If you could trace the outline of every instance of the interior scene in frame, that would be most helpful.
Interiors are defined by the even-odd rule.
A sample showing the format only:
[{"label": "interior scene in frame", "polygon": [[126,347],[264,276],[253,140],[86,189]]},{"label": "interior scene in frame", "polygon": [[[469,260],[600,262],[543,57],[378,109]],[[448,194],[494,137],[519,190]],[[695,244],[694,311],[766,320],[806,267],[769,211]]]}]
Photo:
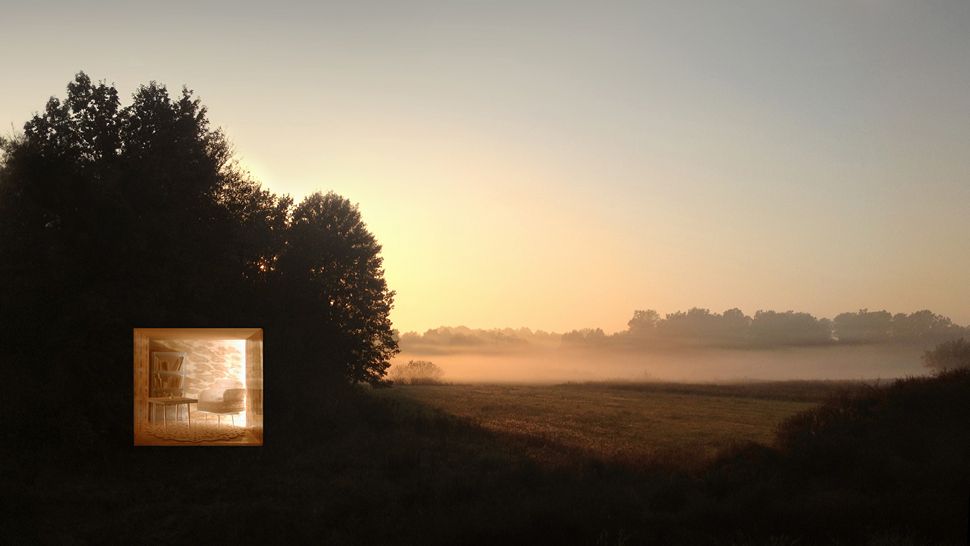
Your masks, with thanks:
[{"label": "interior scene in frame", "polygon": [[258,446],[263,444],[263,379],[262,330],[257,328],[206,328],[162,329],[142,328],[134,331],[134,445],[225,445]]}]

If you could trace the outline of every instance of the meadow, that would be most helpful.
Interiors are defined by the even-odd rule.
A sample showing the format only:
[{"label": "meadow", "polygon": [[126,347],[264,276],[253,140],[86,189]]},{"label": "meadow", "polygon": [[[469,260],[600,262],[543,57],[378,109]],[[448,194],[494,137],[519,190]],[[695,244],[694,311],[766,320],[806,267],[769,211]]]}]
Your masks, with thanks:
[{"label": "meadow", "polygon": [[768,445],[773,442],[779,424],[796,413],[810,409],[850,383],[817,381],[722,384],[642,383],[570,383],[554,385],[473,384],[423,385],[401,385],[375,392],[379,397],[413,401],[468,421],[492,432],[529,438],[531,456],[546,461],[563,458],[562,449],[605,460],[636,463],[664,461],[689,466],[708,462],[720,452],[733,446],[750,442]]},{"label": "meadow", "polygon": [[278,399],[267,428],[269,441],[262,448],[133,448],[121,436],[106,444],[77,442],[70,451],[39,447],[25,458],[0,445],[0,467],[17,470],[5,477],[0,506],[9,524],[0,527],[0,544],[320,543],[329,544],[499,544],[841,545],[902,546],[966,544],[967,491],[970,486],[970,373],[964,371],[874,385],[815,382],[719,384],[609,383],[546,385],[456,385],[337,389],[322,393],[318,410],[280,419],[286,401]]}]

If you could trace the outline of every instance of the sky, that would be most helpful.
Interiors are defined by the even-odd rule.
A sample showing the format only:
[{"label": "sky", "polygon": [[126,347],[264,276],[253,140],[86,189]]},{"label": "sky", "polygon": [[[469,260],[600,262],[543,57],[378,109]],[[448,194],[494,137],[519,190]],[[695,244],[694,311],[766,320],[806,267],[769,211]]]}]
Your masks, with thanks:
[{"label": "sky", "polygon": [[401,332],[440,326],[519,327],[559,331],[590,327],[622,331],[636,308],[671,312],[688,308],[800,310],[823,316],[864,308],[906,312],[929,308],[965,325],[970,319],[970,1],[892,0],[593,2],[546,1],[354,2],[89,2],[0,0],[0,133],[14,133],[79,71],[116,85],[125,97],[148,80],[193,89],[208,107],[211,122],[227,131],[243,166],[271,190],[301,198],[315,191],[335,191],[359,205],[366,222],[382,244],[388,283],[397,294],[392,319]]}]

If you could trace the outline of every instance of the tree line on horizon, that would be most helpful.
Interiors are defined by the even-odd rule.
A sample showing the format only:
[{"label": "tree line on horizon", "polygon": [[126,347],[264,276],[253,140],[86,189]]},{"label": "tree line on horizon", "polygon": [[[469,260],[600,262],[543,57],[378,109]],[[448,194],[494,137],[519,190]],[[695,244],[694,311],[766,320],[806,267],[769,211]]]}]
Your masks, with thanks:
[{"label": "tree line on horizon", "polygon": [[402,351],[436,354],[452,352],[458,350],[489,352],[511,352],[539,347],[553,348],[559,346],[563,334],[525,328],[475,329],[464,326],[456,327],[442,327],[429,329],[422,333],[406,332],[400,335],[399,342]]},{"label": "tree line on horizon", "polygon": [[916,344],[925,347],[970,334],[970,329],[954,324],[951,319],[928,310],[893,314],[885,310],[871,311],[867,309],[839,314],[834,319],[818,318],[806,312],[759,310],[752,316],[745,315],[740,309],[735,308],[719,313],[712,312],[707,308],[696,308],[667,314],[663,318],[655,310],[637,310],[629,322],[627,330],[608,335],[598,328],[575,330],[562,335],[563,346],[593,347],[597,346],[630,347],[704,346],[724,348],[758,348],[792,346],[856,345],[894,343]]},{"label": "tree line on horizon", "polygon": [[867,309],[839,314],[833,319],[815,317],[809,313],[790,311],[783,312],[758,310],[752,317],[735,308],[718,314],[702,307],[662,315],[653,310],[635,310],[626,330],[607,335],[601,328],[587,328],[558,333],[526,328],[476,329],[463,326],[433,328],[422,333],[408,332],[400,335],[400,348],[405,352],[424,354],[442,354],[454,352],[503,353],[538,349],[573,348],[591,348],[641,349],[687,347],[748,348],[765,348],[789,346],[836,346],[895,343],[909,344],[927,348],[942,342],[970,335],[970,329],[953,323],[951,319],[928,310],[893,314],[885,310],[871,311]]}]

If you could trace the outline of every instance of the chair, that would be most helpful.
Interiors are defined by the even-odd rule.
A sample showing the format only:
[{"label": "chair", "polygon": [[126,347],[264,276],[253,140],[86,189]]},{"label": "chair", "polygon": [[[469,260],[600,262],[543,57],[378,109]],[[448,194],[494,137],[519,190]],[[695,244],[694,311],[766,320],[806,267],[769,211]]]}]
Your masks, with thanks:
[{"label": "chair", "polygon": [[234,386],[227,388],[223,385],[218,384],[200,392],[198,398],[197,411],[199,411],[217,414],[221,425],[221,415],[226,414],[230,414],[234,426],[234,415],[246,411],[246,389]]}]

